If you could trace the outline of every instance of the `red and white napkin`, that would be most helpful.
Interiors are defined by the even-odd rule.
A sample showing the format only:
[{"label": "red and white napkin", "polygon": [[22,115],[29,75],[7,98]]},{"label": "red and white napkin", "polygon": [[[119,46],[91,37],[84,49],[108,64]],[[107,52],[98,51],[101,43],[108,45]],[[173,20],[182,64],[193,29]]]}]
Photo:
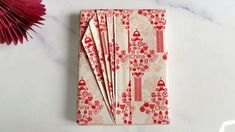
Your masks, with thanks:
[{"label": "red and white napkin", "polygon": [[137,9],[133,10],[123,9],[102,9],[98,10],[82,10],[80,17],[80,37],[81,39],[79,55],[79,66],[78,79],[77,123],[81,125],[96,124],[154,124],[169,124],[168,100],[167,77],[167,58],[166,45],[164,40],[165,34],[166,18],[166,14],[165,10],[151,9]]}]

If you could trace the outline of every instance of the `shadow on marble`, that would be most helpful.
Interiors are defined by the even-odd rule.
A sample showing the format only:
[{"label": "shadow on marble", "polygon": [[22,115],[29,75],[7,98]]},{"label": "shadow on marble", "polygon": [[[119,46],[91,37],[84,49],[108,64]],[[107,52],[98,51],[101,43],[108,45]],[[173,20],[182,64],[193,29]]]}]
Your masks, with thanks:
[{"label": "shadow on marble", "polygon": [[79,20],[80,22],[79,14],[73,14],[69,16],[69,24],[68,40],[68,55],[67,62],[68,66],[67,71],[67,78],[66,93],[65,118],[68,120],[75,122],[76,120],[76,108],[77,102],[76,104],[77,96],[77,86],[78,64],[78,48],[80,32],[79,31]]}]

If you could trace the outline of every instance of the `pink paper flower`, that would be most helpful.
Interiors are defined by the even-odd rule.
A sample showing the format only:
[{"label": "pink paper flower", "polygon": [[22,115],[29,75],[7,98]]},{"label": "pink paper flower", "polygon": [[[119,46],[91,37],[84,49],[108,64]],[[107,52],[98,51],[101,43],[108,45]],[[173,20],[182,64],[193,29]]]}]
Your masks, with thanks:
[{"label": "pink paper flower", "polygon": [[42,17],[45,13],[46,9],[45,10],[45,5],[41,3],[43,1],[39,0],[1,0],[0,3],[0,43],[2,44],[7,43],[5,44],[9,45],[13,42],[17,46],[18,42],[23,43],[23,39],[29,40],[28,39],[28,35],[31,37],[26,30],[30,30],[29,29],[34,31],[32,28],[33,25],[37,26],[40,24],[42,24],[41,21],[44,20]]}]

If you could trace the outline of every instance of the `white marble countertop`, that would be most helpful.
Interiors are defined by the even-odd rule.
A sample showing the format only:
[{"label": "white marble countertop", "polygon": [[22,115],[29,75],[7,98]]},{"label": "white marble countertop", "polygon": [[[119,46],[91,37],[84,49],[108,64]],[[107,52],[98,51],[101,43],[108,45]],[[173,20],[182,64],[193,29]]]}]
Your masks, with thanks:
[{"label": "white marble countertop", "polygon": [[[208,0],[134,0],[44,0],[47,10],[45,25],[40,28],[36,28],[37,33],[31,32],[33,39],[23,45],[13,46],[0,45],[0,132],[90,132],[94,131],[99,132],[109,131],[116,132],[122,131],[153,132],[235,132],[235,57],[234,53],[235,47],[235,0],[229,0],[222,1]],[[79,126],[75,123],[76,111],[77,60],[79,35],[79,10],[88,8],[166,8],[168,15],[167,36],[167,40],[169,55],[169,77],[171,124],[168,126],[113,126]]]}]

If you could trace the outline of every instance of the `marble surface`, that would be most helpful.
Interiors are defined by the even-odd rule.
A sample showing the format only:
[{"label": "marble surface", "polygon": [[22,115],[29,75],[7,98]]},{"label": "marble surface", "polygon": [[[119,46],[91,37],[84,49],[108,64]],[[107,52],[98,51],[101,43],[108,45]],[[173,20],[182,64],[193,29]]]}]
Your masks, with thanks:
[{"label": "marble surface", "polygon": [[[220,1],[216,0],[205,0],[201,1],[195,0],[66,0],[43,0],[47,8],[47,14],[45,17],[45,25],[40,28],[36,28],[37,33],[31,32],[33,39],[23,45],[13,46],[0,45],[0,132],[90,132],[94,131],[99,132],[109,131],[118,132],[122,130],[127,132],[131,131],[140,132],[146,131],[151,132],[235,132],[235,126],[235,57],[234,53],[235,45],[235,41],[234,37],[235,31],[235,0],[229,0]],[[77,61],[79,34],[79,20],[78,15],[80,10],[88,8],[165,8],[168,14],[167,37],[167,41],[169,54],[169,81],[170,97],[171,125],[165,126],[79,126],[75,123],[76,113],[76,94],[77,72]]]}]

